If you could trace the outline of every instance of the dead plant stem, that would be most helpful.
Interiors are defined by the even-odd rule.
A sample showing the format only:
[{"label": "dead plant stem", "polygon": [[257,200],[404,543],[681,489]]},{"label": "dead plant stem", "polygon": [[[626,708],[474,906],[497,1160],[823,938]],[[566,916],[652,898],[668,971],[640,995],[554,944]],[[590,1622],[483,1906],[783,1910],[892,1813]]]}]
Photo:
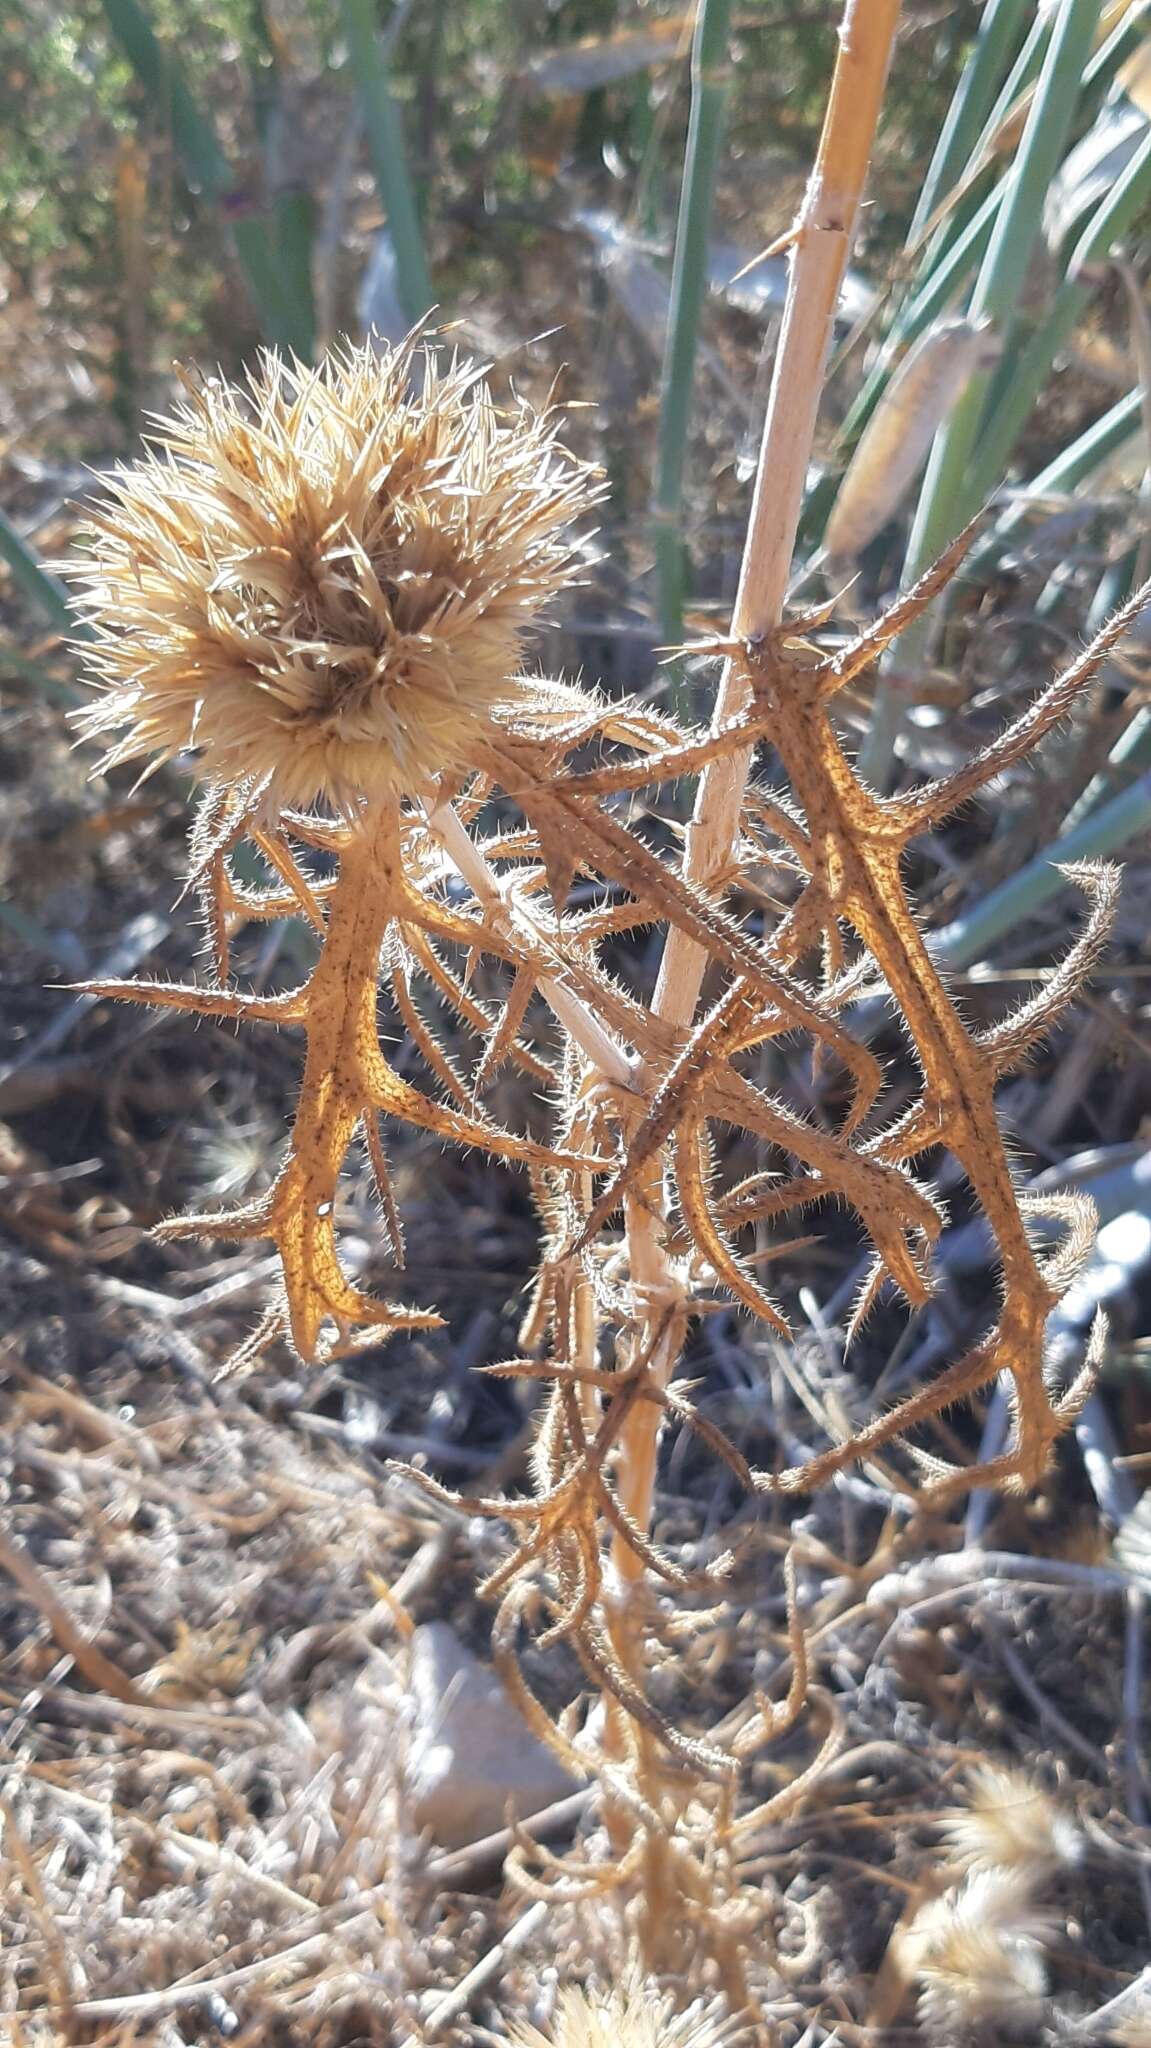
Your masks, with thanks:
[{"label": "dead plant stem", "polygon": [[[498,876],[470,836],[450,802],[429,803],[426,812],[428,827],[475,895],[485,914],[520,939],[526,938],[542,952],[545,940],[520,901],[508,897]],[[579,995],[554,974],[541,973],[540,988],[557,1018],[603,1078],[626,1088],[634,1079],[626,1054]]]},{"label": "dead plant stem", "polygon": [[[838,296],[851,249],[884,90],[899,13],[899,0],[847,0],[829,102],[817,158],[796,229],[788,298],[764,429],[751,515],[732,622],[732,637],[742,640],[770,633],[781,621]],[[645,1317],[635,1342],[652,1348],[654,1372],[665,1385],[675,1371],[683,1320],[666,1312],[679,1284],[665,1248],[665,1210],[659,1159],[627,1204],[625,1217],[632,1282]],[[701,778],[687,846],[686,876],[704,890],[714,883],[731,858],[753,749],[709,763]],[[660,1415],[655,1403],[635,1406],[623,1435],[619,1485],[626,1512],[644,1530],[650,1527]],[[686,1031],[695,1016],[707,955],[696,941],[674,928],[668,935],[653,1007],[659,1017]],[[727,662],[717,698],[712,729],[724,727],[746,709],[747,691],[740,665]],[[613,1548],[614,1577],[622,1605],[643,1570],[638,1554],[617,1534]]]}]

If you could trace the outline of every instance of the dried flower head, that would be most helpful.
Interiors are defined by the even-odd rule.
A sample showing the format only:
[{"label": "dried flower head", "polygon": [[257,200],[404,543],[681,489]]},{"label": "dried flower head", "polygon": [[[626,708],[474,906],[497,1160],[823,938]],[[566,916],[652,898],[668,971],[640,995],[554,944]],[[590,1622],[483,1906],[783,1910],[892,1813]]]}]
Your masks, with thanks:
[{"label": "dried flower head", "polygon": [[571,523],[597,496],[593,473],[558,446],[553,415],[497,407],[479,369],[454,361],[441,368],[429,350],[419,394],[410,389],[415,342],[386,355],[353,346],[331,354],[314,371],[267,353],[242,389],[207,381],[163,420],[150,453],[114,476],[111,506],[94,514],[94,555],[81,571],[104,692],[83,718],[90,733],[111,737],[105,764],[197,748],[208,780],[263,786],[271,809],[326,799],[346,809],[359,795],[409,790],[467,762],[470,742],[498,708],[531,701],[532,684],[518,674],[524,630],[573,569]]},{"label": "dried flower head", "polygon": [[943,1830],[958,1861],[970,1870],[1015,1869],[1039,1883],[1060,1866],[1076,1863],[1082,1851],[1081,1837],[1073,1821],[1040,1786],[1022,1771],[985,1764],[974,1767],[968,1776],[969,1804],[946,1815]]},{"label": "dried flower head", "polygon": [[1113,2023],[1108,2030],[1108,2037],[1122,2048],[1151,2048],[1151,2010],[1145,2010]]},{"label": "dried flower head", "polygon": [[513,2027],[510,2037],[511,2048],[721,2048],[733,2038],[731,2024],[720,2018],[714,2006],[694,2005],[684,2013],[674,2013],[671,1999],[660,1994],[638,1971],[632,1971],[621,1985],[607,1992],[569,1987],[561,1993],[554,2019],[546,2033],[524,2024]]},{"label": "dried flower head", "polygon": [[902,1956],[907,1975],[917,1977],[921,1986],[920,2014],[923,2025],[933,2031],[946,2026],[981,2027],[990,2022],[1012,2030],[1035,2022],[1048,1986],[1042,1946],[1054,1933],[1051,1917],[1035,1909],[1028,1884],[1017,1871],[976,1871],[958,1888],[924,1905],[901,1937]]}]

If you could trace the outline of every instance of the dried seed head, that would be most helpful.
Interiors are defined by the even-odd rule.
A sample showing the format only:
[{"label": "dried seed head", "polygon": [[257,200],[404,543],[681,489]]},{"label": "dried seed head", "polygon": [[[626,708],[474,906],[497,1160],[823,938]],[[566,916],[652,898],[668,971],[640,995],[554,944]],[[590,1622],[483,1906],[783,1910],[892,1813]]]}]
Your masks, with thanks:
[{"label": "dried seed head", "polygon": [[500,708],[532,703],[532,683],[518,675],[523,632],[574,568],[570,521],[596,500],[594,475],[557,444],[552,416],[497,408],[478,370],[455,362],[441,369],[429,353],[420,394],[409,392],[414,341],[387,355],[348,346],[312,371],[267,354],[242,389],[211,381],[160,422],[154,449],[113,478],[111,506],[94,515],[94,555],[79,571],[96,636],[101,698],[82,717],[89,733],[111,737],[104,764],[196,748],[206,778],[265,787],[269,809],[321,799],[348,809],[361,795],[407,791],[468,762],[470,744]]},{"label": "dried seed head", "polygon": [[1151,2048],[1151,2011],[1145,2010],[1114,2023],[1108,2030],[1109,2038],[1121,2048]]},{"label": "dried seed head", "polygon": [[510,2048],[720,2048],[732,2038],[732,2025],[718,2017],[714,2007],[693,2006],[687,2012],[674,2014],[669,2000],[635,1972],[618,1988],[605,1992],[569,1987],[561,1993],[554,2019],[546,2032],[521,2024],[511,2029]]},{"label": "dried seed head", "polygon": [[1076,1825],[1041,1787],[1021,1771],[980,1764],[968,1776],[969,1805],[950,1812],[943,1821],[944,1832],[958,1861],[970,1870],[1014,1869],[1038,1884],[1060,1866],[1076,1863],[1083,1848]]},{"label": "dried seed head", "polygon": [[998,1870],[974,1872],[959,1888],[925,1904],[902,1936],[901,1946],[904,1969],[921,1984],[920,2016],[924,2026],[934,2030],[947,2026],[979,2027],[993,2021],[1010,2029],[1035,2023],[1047,1986],[1043,1947],[1055,1931],[1050,1917],[1035,1909],[1027,1882],[1016,1872]]}]

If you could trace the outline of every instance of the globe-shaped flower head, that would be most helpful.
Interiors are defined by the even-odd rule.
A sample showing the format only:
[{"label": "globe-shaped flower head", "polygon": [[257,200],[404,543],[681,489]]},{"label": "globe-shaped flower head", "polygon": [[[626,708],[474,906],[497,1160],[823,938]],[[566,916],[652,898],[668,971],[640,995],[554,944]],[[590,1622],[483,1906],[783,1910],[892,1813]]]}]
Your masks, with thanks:
[{"label": "globe-shaped flower head", "polygon": [[210,381],[160,421],[151,451],[113,476],[110,504],[93,515],[94,551],[80,574],[93,627],[100,697],[82,716],[87,730],[108,740],[105,764],[196,749],[206,780],[261,787],[269,811],[325,800],[347,811],[362,797],[414,792],[438,774],[467,766],[472,743],[533,698],[532,680],[520,674],[523,634],[576,564],[570,522],[596,499],[593,473],[558,445],[553,418],[521,403],[501,412],[479,371],[454,361],[444,369],[429,352],[421,390],[412,395],[413,343],[386,355],[348,346],[312,370],[265,355],[242,389]]}]

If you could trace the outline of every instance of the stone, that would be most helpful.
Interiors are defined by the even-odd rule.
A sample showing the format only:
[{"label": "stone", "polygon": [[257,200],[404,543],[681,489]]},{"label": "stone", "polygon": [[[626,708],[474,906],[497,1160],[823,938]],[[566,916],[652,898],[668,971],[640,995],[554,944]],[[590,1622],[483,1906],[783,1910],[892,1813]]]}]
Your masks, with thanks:
[{"label": "stone", "polygon": [[409,1686],[413,1730],[406,1778],[414,1820],[445,1848],[461,1848],[505,1827],[509,1812],[522,1820],[578,1789],[578,1783],[526,1723],[494,1670],[473,1655],[447,1623],[435,1621],[419,1626],[412,1636]]}]

